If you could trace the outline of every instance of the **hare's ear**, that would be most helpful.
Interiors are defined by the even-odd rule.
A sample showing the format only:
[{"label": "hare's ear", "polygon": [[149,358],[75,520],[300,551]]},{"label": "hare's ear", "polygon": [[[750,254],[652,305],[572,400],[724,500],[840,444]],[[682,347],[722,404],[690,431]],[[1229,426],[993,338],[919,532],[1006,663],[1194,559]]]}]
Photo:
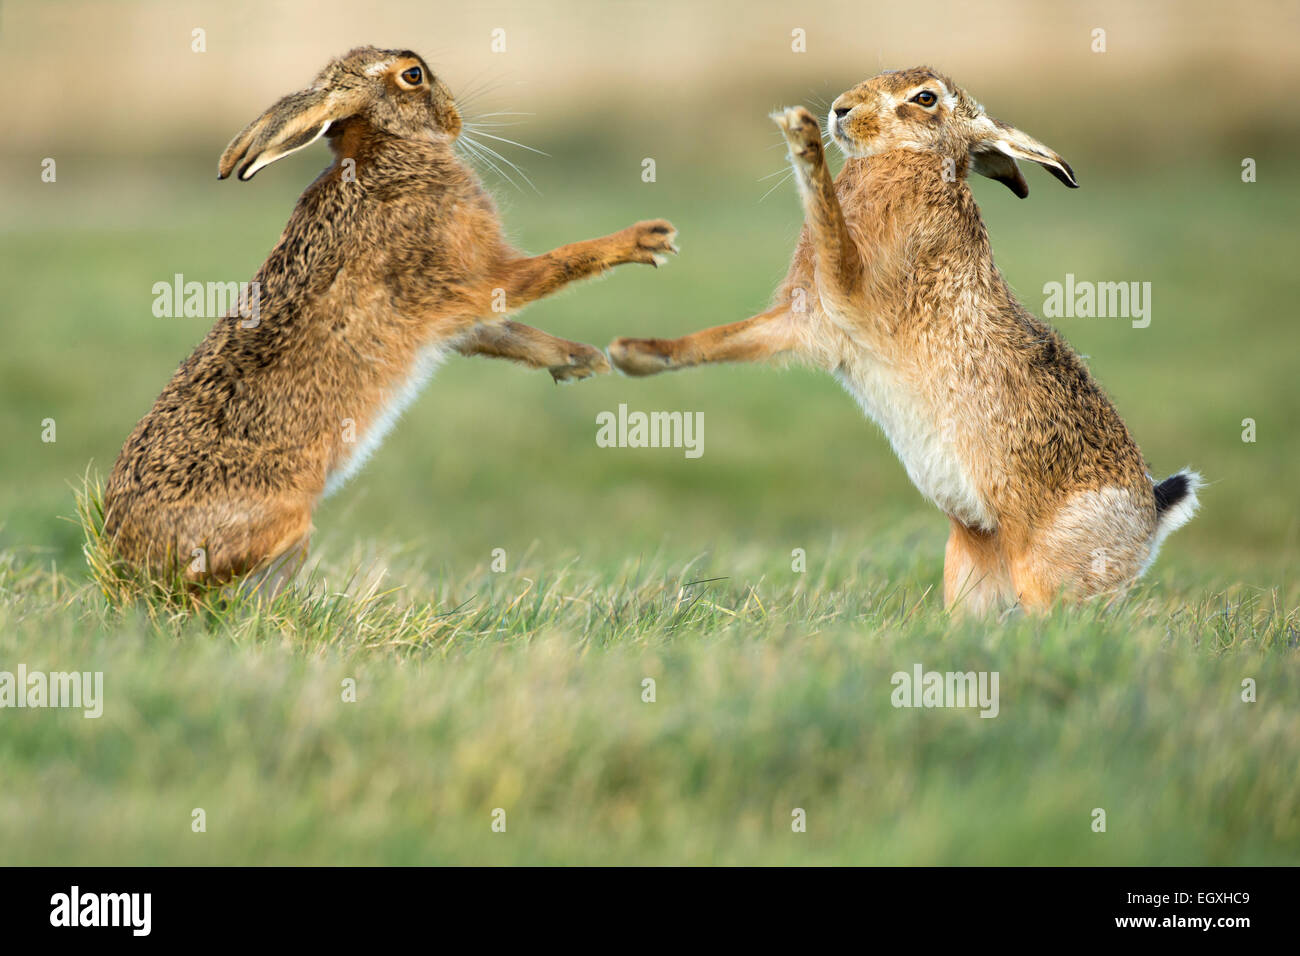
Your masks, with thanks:
[{"label": "hare's ear", "polygon": [[1039,164],[1069,188],[1078,188],[1078,182],[1069,165],[1053,150],[1019,130],[983,116],[982,136],[971,144],[970,154],[972,171],[1001,182],[1020,198],[1028,196],[1028,185],[1018,167],[1017,160],[1027,160]]},{"label": "hare's ear", "polygon": [[286,96],[250,124],[231,141],[219,160],[218,179],[225,179],[239,165],[238,179],[248,181],[263,167],[313,143],[325,133],[333,122],[354,114],[357,106],[354,98],[326,89],[311,89]]}]

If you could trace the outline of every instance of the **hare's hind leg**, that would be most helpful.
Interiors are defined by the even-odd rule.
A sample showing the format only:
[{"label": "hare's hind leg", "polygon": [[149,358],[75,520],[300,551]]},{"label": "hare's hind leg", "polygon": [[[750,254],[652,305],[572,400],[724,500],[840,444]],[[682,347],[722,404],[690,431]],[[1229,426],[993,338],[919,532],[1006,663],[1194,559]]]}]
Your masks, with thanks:
[{"label": "hare's hind leg", "polygon": [[186,576],[193,581],[223,584],[238,579],[239,587],[266,588],[273,584],[277,590],[293,576],[306,555],[306,548],[311,529],[311,509],[309,500],[289,498],[256,503],[235,500],[188,508],[179,523],[178,539],[195,543],[184,552],[202,554],[201,560],[191,564]]},{"label": "hare's hind leg", "polygon": [[759,362],[797,349],[799,343],[786,305],[744,320],[704,330],[675,339],[651,339],[619,338],[610,344],[609,353],[614,365],[627,375],[644,376],[674,369],[710,363],[741,362]]},{"label": "hare's hind leg", "polygon": [[1060,597],[1079,599],[1122,592],[1139,576],[1149,556],[1155,519],[1154,505],[1125,488],[1112,486],[1073,493],[1023,540],[1010,549],[1009,565],[1017,596],[1024,607],[1044,608]]},{"label": "hare's hind leg", "polygon": [[239,580],[235,586],[240,592],[253,595],[268,600],[275,598],[294,578],[306,562],[309,546],[309,535],[306,535],[260,567]]},{"label": "hare's hind leg", "polygon": [[456,343],[456,349],[461,355],[497,358],[518,362],[533,368],[546,368],[557,382],[575,381],[610,371],[609,363],[604,354],[592,346],[555,337],[535,328],[512,321],[496,324],[484,324],[477,326]]},{"label": "hare's hind leg", "polygon": [[987,614],[1014,603],[1015,593],[998,532],[985,532],[969,528],[950,518],[951,530],[945,553],[944,574],[944,606],[950,610],[980,615]]}]

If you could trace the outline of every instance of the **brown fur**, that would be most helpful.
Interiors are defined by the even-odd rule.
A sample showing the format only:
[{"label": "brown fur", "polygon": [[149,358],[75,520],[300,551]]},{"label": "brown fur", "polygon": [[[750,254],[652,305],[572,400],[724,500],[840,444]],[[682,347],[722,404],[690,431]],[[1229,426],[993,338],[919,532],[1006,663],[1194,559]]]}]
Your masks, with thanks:
[{"label": "brown fur", "polygon": [[[204,549],[206,570],[188,570],[190,579],[220,582],[272,564],[282,555],[305,553],[312,512],[329,479],[359,448],[421,362],[436,351],[499,357],[546,369],[560,382],[609,371],[601,351],[515,323],[493,307],[500,289],[510,313],[569,284],[624,263],[651,263],[674,250],[672,225],[662,221],[643,222],[607,237],[567,245],[531,258],[506,243],[497,211],[476,176],[452,151],[462,125],[449,91],[413,52],[359,48],[326,66],[312,88],[286,97],[237,136],[220,160],[219,175],[249,177],[262,165],[306,145],[325,128],[335,160],[302,195],[273,251],[254,277],[260,284],[260,320],[250,329],[235,312],[220,319],[176,373],[125,443],[106,487],[106,529],[123,558],[157,572],[189,564],[196,549]],[[424,74],[414,87],[401,78],[417,66]],[[355,182],[344,171],[348,160],[355,160]],[[356,444],[346,441],[348,421],[355,428]]]},{"label": "brown fur", "polygon": [[[826,165],[818,121],[800,107],[773,116],[787,138],[807,221],[773,308],[756,317],[676,339],[617,339],[608,349],[615,365],[627,374],[642,375],[711,362],[793,358],[836,373],[884,428],[921,491],[948,512],[953,526],[945,563],[945,602],[982,610],[1013,601],[1041,608],[1063,592],[1079,598],[1122,588],[1150,562],[1162,536],[1187,517],[1161,522],[1143,457],[1112,404],[1062,337],[1018,303],[993,261],[991,245],[965,176],[972,170],[997,179],[1022,196],[1028,192],[1014,160],[1039,162],[1069,186],[1077,185],[1068,164],[1041,143],[994,119],[946,77],[924,67],[875,77],[836,99],[828,122],[850,157],[835,180]],[[935,91],[938,100],[930,110],[913,101],[920,86]],[[1194,506],[1196,477],[1190,476],[1186,517]]]}]

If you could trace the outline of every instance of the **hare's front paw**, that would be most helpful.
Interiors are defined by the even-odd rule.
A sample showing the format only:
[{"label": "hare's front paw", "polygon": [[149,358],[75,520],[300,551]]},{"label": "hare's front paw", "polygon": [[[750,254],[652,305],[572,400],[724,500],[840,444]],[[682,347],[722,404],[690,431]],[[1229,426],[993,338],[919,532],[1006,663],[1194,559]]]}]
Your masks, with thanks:
[{"label": "hare's front paw", "polygon": [[803,107],[792,107],[772,114],[772,118],[781,129],[786,139],[792,159],[810,166],[816,164],[824,154],[819,123],[810,111]]},{"label": "hare's front paw", "polygon": [[672,358],[663,340],[650,339],[618,338],[611,343],[608,350],[611,359],[616,367],[625,374],[631,376],[645,376],[662,372],[673,366]]},{"label": "hare's front paw", "polygon": [[577,381],[600,374],[610,373],[611,368],[608,360],[603,352],[591,346],[580,343],[570,343],[568,362],[560,365],[550,366],[548,370],[556,383],[563,383]]},{"label": "hare's front paw", "polygon": [[674,243],[677,233],[672,224],[664,220],[641,221],[625,230],[631,243],[627,261],[657,266],[666,262],[668,254],[676,254],[678,250]]}]

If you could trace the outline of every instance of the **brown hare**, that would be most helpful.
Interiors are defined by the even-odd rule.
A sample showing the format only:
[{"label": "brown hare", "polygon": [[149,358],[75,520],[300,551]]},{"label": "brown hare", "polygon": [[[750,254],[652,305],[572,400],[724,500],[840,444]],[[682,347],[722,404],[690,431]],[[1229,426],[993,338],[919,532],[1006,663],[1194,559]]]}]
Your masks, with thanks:
[{"label": "brown hare", "polygon": [[749,362],[784,356],[832,371],[882,428],[918,489],[950,517],[944,575],[944,603],[982,611],[1013,603],[1040,609],[1061,594],[1079,598],[1123,589],[1147,568],[1166,535],[1192,518],[1201,479],[1186,470],[1155,484],[1117,411],[1061,336],[1018,303],[994,262],[988,237],[966,177],[970,170],[1000,181],[1022,198],[1029,192],[1016,160],[1038,163],[1069,187],[1078,186],[1072,170],[1057,154],[1026,134],[992,118],[950,79],[926,67],[880,74],[836,98],[827,119],[831,135],[849,158],[837,180],[828,171],[818,121],[804,108],[773,115],[787,141],[807,221],[773,308],[755,317],[671,340],[618,338],[608,349],[616,367],[634,376],[714,362]]},{"label": "brown hare", "polygon": [[255,580],[286,577],[281,570],[305,554],[314,504],[359,467],[438,363],[452,352],[508,359],[548,371],[559,382],[610,371],[603,352],[511,321],[506,315],[579,279],[625,263],[658,264],[673,248],[674,230],[666,221],[643,221],[612,235],[566,245],[539,256],[526,256],[506,243],[496,208],[477,177],[452,151],[463,124],[450,92],[416,53],[363,46],[326,65],[310,88],[284,97],[234,138],[219,160],[218,177],[251,178],[259,169],[325,136],[334,161],[302,194],[275,248],[256,274],[257,319],[236,310],[219,319],[127,439],[105,489],[105,529],[120,556],[137,566],[160,572],[182,570],[189,580],[219,583],[261,569]]}]

